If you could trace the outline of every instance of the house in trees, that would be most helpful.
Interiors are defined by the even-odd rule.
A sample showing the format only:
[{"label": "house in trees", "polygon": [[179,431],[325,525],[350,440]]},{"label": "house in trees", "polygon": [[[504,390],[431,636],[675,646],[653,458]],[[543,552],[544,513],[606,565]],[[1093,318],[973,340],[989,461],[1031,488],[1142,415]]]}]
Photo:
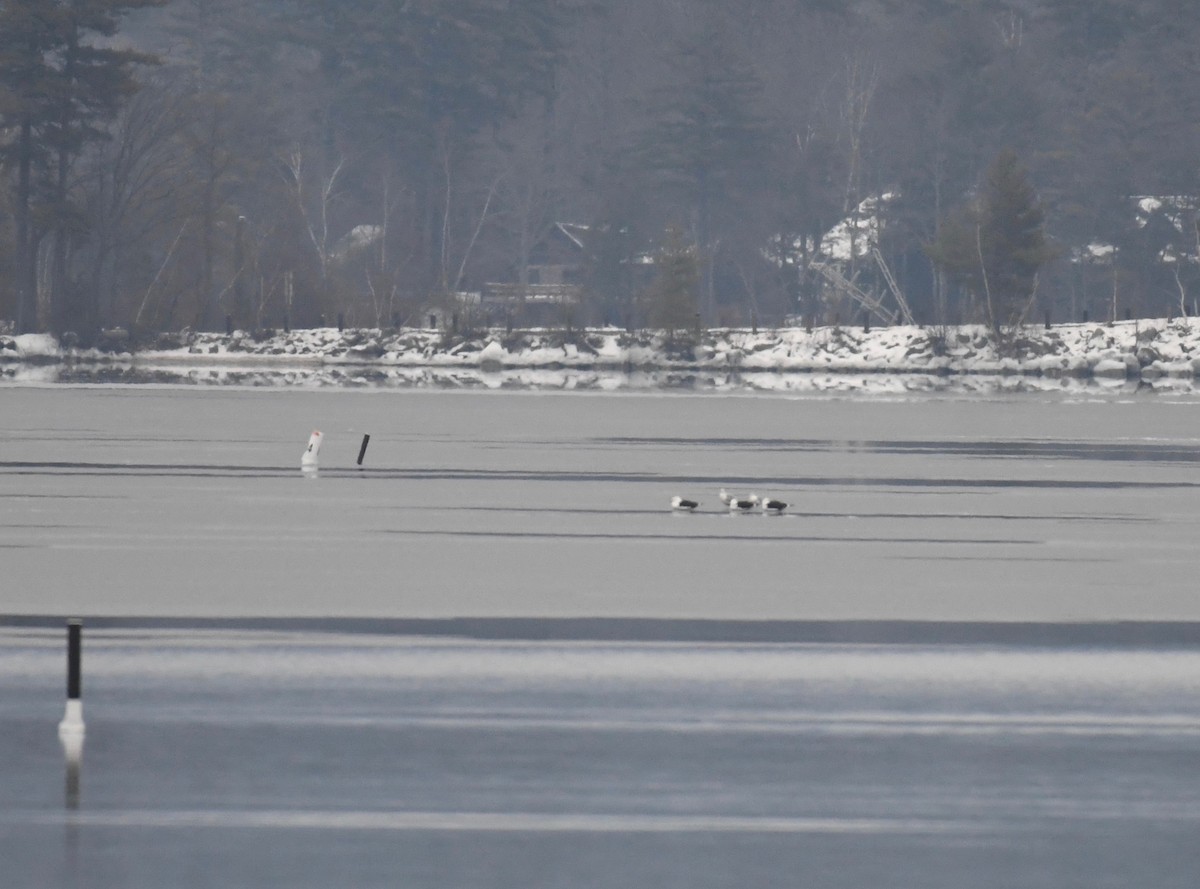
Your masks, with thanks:
[{"label": "house in trees", "polygon": [[561,222],[553,225],[531,252],[528,263],[514,271],[513,280],[487,282],[481,295],[481,309],[491,322],[525,326],[552,326],[577,324],[582,300],[588,226]]},{"label": "house in trees", "polygon": [[1116,219],[1108,238],[1102,235],[1069,252],[1072,269],[1070,317],[1115,320],[1123,313],[1146,317],[1196,316],[1200,307],[1200,199],[1182,195],[1130,196],[1120,218]]}]

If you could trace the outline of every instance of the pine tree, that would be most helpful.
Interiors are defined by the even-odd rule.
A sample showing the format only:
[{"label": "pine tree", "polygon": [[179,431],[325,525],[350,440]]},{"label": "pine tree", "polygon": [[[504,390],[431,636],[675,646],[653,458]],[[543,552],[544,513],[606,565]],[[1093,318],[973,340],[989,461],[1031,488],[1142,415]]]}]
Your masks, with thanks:
[{"label": "pine tree", "polygon": [[989,325],[1002,340],[1026,315],[1036,292],[1039,270],[1057,254],[1044,232],[1044,210],[1014,151],[1004,150],[995,159],[988,170],[978,199],[947,219],[940,228],[937,239],[929,248],[930,256],[949,276],[983,303]]},{"label": "pine tree", "polygon": [[50,98],[53,94],[54,74],[46,56],[59,44],[58,5],[40,0],[11,0],[0,5],[0,134],[9,129],[14,135],[9,142],[0,146],[5,167],[16,170],[12,201],[15,227],[13,253],[15,316],[18,333],[37,329],[36,273],[34,261],[33,202],[34,178],[37,167],[44,165],[47,153],[40,138],[50,113]]},{"label": "pine tree", "polygon": [[[166,0],[75,0],[63,5],[59,48],[54,68],[58,85],[45,135],[52,157],[49,183],[50,231],[53,235],[51,294],[51,326],[58,333],[70,327],[84,327],[89,333],[96,325],[94,299],[68,279],[67,259],[75,241],[86,235],[83,213],[71,196],[70,177],[74,163],[89,144],[108,138],[107,126],[137,88],[134,72],[137,65],[154,63],[158,60],[144,53],[105,45],[97,38],[110,38],[118,32],[120,19],[131,10],[162,4]],[[82,286],[92,290],[92,281]]]},{"label": "pine tree", "polygon": [[665,191],[680,198],[679,212],[691,220],[692,236],[708,258],[701,269],[704,309],[710,317],[715,313],[713,265],[723,223],[736,226],[738,214],[730,211],[747,195],[753,182],[761,174],[769,142],[769,126],[759,112],[763,86],[751,66],[737,56],[713,20],[707,20],[696,36],[680,42],[672,58],[676,81],[655,95],[652,110],[654,118],[640,146],[641,160]]},{"label": "pine tree", "polygon": [[672,344],[678,331],[687,330],[695,325],[698,289],[700,282],[700,266],[696,248],[688,243],[681,228],[672,225],[667,230],[664,242],[655,257],[657,275],[647,294],[648,314],[652,326],[662,329]]},{"label": "pine tree", "polygon": [[120,18],[130,10],[161,4],[165,0],[11,0],[0,5],[0,130],[11,128],[17,136],[5,149],[6,160],[17,170],[13,202],[17,233],[15,251],[18,327],[27,331],[37,328],[37,280],[35,259],[41,240],[53,233],[52,325],[60,331],[71,315],[65,269],[70,240],[79,234],[79,215],[69,199],[69,177],[72,165],[86,145],[104,137],[104,127],[135,88],[134,65],[152,60],[146,55],[105,45],[95,39],[116,35]]},{"label": "pine tree", "polygon": [[636,261],[636,238],[629,227],[613,221],[605,221],[590,226],[584,245],[585,257],[583,272],[583,284],[585,296],[603,323],[623,326],[631,330],[634,325],[634,301],[635,285],[633,272]]}]

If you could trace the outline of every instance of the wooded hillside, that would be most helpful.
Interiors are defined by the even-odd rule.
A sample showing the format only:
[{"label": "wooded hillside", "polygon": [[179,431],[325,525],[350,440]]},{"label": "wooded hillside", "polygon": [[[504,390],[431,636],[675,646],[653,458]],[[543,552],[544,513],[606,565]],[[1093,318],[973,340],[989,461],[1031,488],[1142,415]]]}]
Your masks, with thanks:
[{"label": "wooded hillside", "polygon": [[[0,322],[92,338],[98,330],[310,326],[320,321],[383,327],[466,315],[513,323],[645,325],[663,317],[653,256],[692,256],[695,306],[704,324],[776,324],[786,317],[855,320],[870,306],[876,323],[909,314],[922,324],[988,319],[970,270],[933,262],[944,225],[970,218],[998,157],[1013,158],[1033,194],[1046,239],[1037,265],[1023,272],[1018,318],[1193,314],[1200,291],[1200,15],[1184,0],[459,0],[0,0]],[[536,313],[519,295],[545,294]]]}]

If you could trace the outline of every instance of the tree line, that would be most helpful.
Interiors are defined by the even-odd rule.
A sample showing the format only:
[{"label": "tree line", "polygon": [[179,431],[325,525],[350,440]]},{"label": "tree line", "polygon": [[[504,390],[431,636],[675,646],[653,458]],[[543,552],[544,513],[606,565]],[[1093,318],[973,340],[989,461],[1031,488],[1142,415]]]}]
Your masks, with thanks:
[{"label": "tree line", "polygon": [[0,0],[0,323],[93,338],[100,329],[263,328],[333,322],[370,326],[419,323],[431,306],[452,307],[490,282],[509,282],[519,294],[550,267],[567,276],[580,301],[562,306],[563,322],[671,327],[857,319],[1008,324],[1030,319],[1194,314],[1200,289],[1200,107],[1200,21],[1178,0],[540,0]]}]

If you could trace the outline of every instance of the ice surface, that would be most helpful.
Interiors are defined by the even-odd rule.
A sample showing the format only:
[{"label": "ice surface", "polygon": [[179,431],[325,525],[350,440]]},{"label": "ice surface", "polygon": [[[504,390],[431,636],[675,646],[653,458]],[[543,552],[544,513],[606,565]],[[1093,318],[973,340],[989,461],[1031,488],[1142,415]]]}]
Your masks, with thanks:
[{"label": "ice surface", "polygon": [[[1198,397],[1092,386],[1048,392],[929,393],[879,388],[872,393],[531,391],[39,385],[0,386],[0,774],[0,860],[12,885],[119,887],[445,887],[815,886],[824,888],[1192,887],[1198,867],[1199,668],[1190,621],[1196,621]],[[735,638],[743,621],[930,621],[935,638],[953,621],[998,621],[1015,645],[947,640],[900,645],[696,642],[689,618],[713,622],[717,636]],[[587,640],[394,635],[392,619],[509,618],[526,633],[554,632],[553,618],[654,619],[682,631],[658,640]],[[89,728],[79,769],[67,768],[55,729],[63,710],[64,639],[60,618],[85,617],[83,689]],[[719,488],[789,500],[786,516],[728,515]],[[256,617],[366,628],[360,633],[212,629]],[[323,432],[320,469],[302,474],[299,455],[313,428]],[[695,515],[670,509],[675,494],[702,501]],[[372,436],[363,468],[354,465],[363,434]],[[176,618],[172,629],[145,629],[154,618]]]},{"label": "ice surface", "polygon": [[0,855],[9,884],[124,889],[225,886],[303,889],[335,885],[428,887],[645,886],[667,872],[671,885],[723,889],[753,875],[754,886],[864,887],[1191,887],[1200,862],[1197,754],[1200,747],[1200,657],[1194,649],[1094,649],[987,646],[766,645],[469,641],[318,633],[86,630],[85,650],[88,735],[74,803],[63,806],[63,759],[53,728],[61,709],[62,632],[0,629],[0,828]]},{"label": "ice surface", "polygon": [[[5,552],[0,614],[128,616],[557,617],[1006,621],[1200,620],[1200,601],[1193,594],[1200,556],[1194,544],[1200,512],[1196,475],[1200,402],[1190,396],[1009,394],[987,397],[892,396],[877,398],[740,395],[287,390],[53,386],[1,388],[0,545]],[[786,516],[730,515],[715,496],[722,485],[735,494],[778,496],[792,504]],[[297,457],[313,428],[324,432],[320,471],[305,477]],[[679,515],[669,508],[675,494],[701,500],[697,513]],[[361,470],[354,463],[364,432],[373,444]]]}]

